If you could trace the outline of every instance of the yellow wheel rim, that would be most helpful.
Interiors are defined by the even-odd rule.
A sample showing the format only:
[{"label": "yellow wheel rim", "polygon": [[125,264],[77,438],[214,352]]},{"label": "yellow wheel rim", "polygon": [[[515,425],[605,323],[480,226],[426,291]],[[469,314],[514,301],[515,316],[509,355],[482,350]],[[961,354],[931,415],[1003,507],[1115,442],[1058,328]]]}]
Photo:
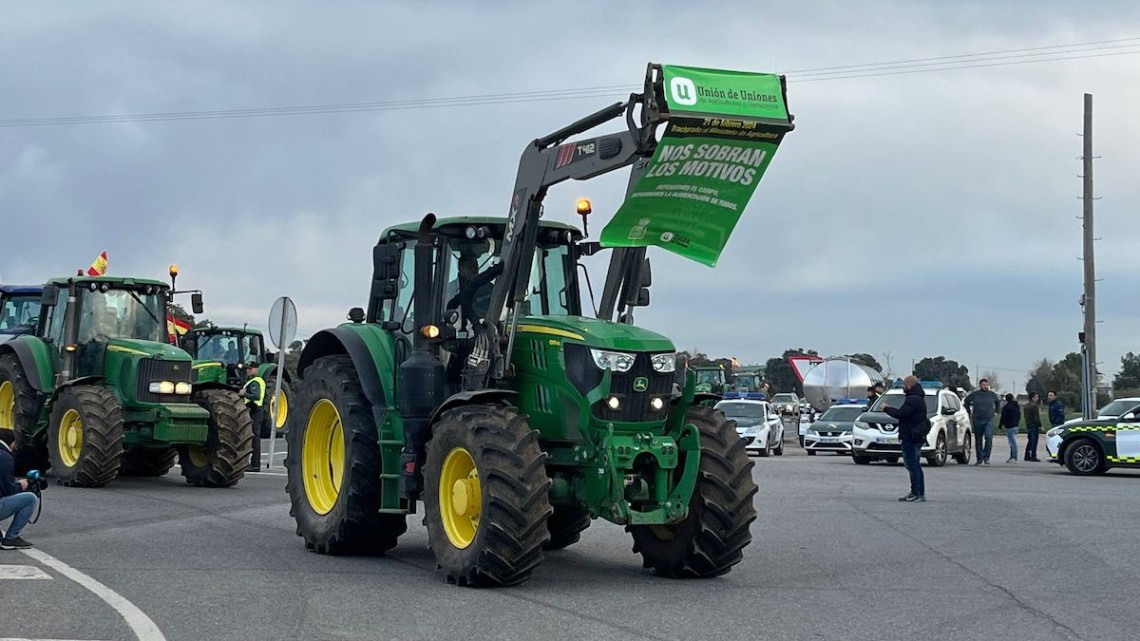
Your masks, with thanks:
[{"label": "yellow wheel rim", "polygon": [[192,465],[199,468],[206,467],[209,463],[208,454],[205,449],[199,446],[188,446],[186,452]]},{"label": "yellow wheel rim", "polygon": [[458,549],[466,549],[474,540],[478,531],[482,505],[482,497],[478,471],[470,453],[462,447],[456,447],[449,452],[445,459],[440,473],[439,496],[439,507],[444,530],[451,544]]},{"label": "yellow wheel rim", "polygon": [[345,446],[344,433],[340,415],[332,401],[328,399],[320,399],[311,411],[304,432],[301,456],[303,484],[308,502],[315,512],[322,515],[329,513],[336,504],[343,479],[345,456]]},{"label": "yellow wheel rim", "polygon": [[7,429],[14,430],[15,426],[15,396],[14,387],[11,382],[6,380],[0,384],[0,429]]},{"label": "yellow wheel rim", "polygon": [[74,409],[70,409],[65,412],[59,425],[56,442],[62,463],[67,467],[72,467],[76,465],[82,452],[83,444],[83,424],[79,412]]},{"label": "yellow wheel rim", "polygon": [[270,412],[277,412],[275,415],[275,425],[277,430],[281,430],[285,425],[288,416],[289,406],[288,398],[283,388],[280,392],[279,399],[271,399],[270,408]]}]

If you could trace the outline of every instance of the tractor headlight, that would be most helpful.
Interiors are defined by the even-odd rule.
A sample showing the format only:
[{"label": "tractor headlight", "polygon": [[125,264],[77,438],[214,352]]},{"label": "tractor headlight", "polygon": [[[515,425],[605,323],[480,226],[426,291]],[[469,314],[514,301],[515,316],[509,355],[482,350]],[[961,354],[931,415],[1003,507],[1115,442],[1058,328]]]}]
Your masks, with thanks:
[{"label": "tractor headlight", "polygon": [[632,367],[635,361],[635,354],[596,349],[590,349],[591,354],[597,367],[604,370],[607,369],[617,372],[622,373],[629,371]]},{"label": "tractor headlight", "polygon": [[150,383],[148,388],[149,392],[157,394],[171,394],[175,393],[176,386],[173,382],[167,381],[161,381],[159,382],[154,382]]},{"label": "tractor headlight", "polygon": [[174,393],[182,395],[187,395],[191,393],[192,389],[192,385],[187,382],[179,382],[175,384]]},{"label": "tractor headlight", "polygon": [[675,353],[654,354],[651,358],[652,365],[654,370],[660,373],[672,373],[675,371],[676,357]]}]

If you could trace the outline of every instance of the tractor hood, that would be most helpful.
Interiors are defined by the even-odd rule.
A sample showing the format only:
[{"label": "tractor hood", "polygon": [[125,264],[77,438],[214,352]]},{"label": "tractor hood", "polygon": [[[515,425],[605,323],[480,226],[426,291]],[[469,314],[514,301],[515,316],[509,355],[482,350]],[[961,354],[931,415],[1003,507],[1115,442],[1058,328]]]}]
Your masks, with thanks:
[{"label": "tractor hood", "polygon": [[125,339],[119,338],[108,341],[107,352],[117,352],[139,356],[155,358],[165,360],[190,361],[190,355],[182,349],[165,343],[134,339]]},{"label": "tractor hood", "polygon": [[623,351],[646,352],[669,352],[675,349],[673,343],[667,338],[649,330],[625,324],[578,316],[528,316],[521,320],[518,328],[520,334],[528,333],[555,336],[571,340],[580,341],[588,346]]}]

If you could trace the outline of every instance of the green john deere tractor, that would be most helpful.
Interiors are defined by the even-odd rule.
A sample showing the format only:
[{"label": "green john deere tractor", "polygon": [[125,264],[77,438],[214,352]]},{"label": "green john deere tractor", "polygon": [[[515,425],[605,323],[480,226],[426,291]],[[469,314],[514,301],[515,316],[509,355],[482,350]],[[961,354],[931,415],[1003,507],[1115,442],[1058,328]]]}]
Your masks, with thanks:
[{"label": "green john deere tractor", "polygon": [[[101,487],[117,476],[163,476],[178,459],[187,482],[200,486],[219,487],[235,485],[243,476],[251,453],[252,424],[248,410],[235,392],[215,383],[193,384],[190,355],[167,342],[166,310],[173,291],[160,281],[132,278],[79,276],[52,280],[45,284],[37,329],[0,346],[0,427],[14,429],[18,469],[48,469],[61,485]],[[201,294],[193,293],[194,313],[201,313]]]},{"label": "green john deere tractor", "polygon": [[[633,164],[630,186],[653,171],[656,126],[669,118],[667,69],[650,64],[644,91],[531,143],[523,153],[509,216],[437,219],[434,215],[384,230],[373,252],[373,272],[367,308],[350,310],[348,323],[313,334],[301,355],[286,462],[292,516],[307,548],[325,554],[379,554],[395,546],[421,501],[429,544],[448,582],[472,586],[506,586],[526,581],[548,552],[572,545],[596,517],[625,526],[645,567],[667,577],[712,577],[729,572],[750,542],[756,487],[742,439],[722,413],[697,403],[693,376],[681,386],[674,384],[675,346],[667,337],[633,325],[633,308],[646,305],[651,277],[643,246],[614,245],[600,304],[592,318],[582,312],[578,259],[603,249],[572,226],[539,218],[547,188],[566,179],[586,179]],[[775,121],[737,113],[725,129],[743,123],[771,133],[776,142],[792,127],[789,115]],[[567,143],[569,138],[623,115],[629,128],[621,133]],[[675,79],[692,105],[698,98]],[[780,93],[784,79],[770,75]]]},{"label": "green john deere tractor", "polygon": [[[262,332],[252,329],[209,325],[192,329],[179,338],[179,344],[194,360],[195,381],[221,383],[233,389],[240,389],[246,381],[245,366],[253,362],[258,368],[258,375],[265,380],[269,416],[276,417],[275,427],[282,435],[287,424],[292,380],[287,370],[283,373],[279,400],[273,397],[278,367],[274,354],[266,350]],[[262,428],[260,438],[268,438],[270,428],[268,422]]]},{"label": "green john deere tractor", "polygon": [[699,366],[691,368],[696,378],[696,391],[701,392],[718,395],[724,394],[728,381],[723,366]]}]

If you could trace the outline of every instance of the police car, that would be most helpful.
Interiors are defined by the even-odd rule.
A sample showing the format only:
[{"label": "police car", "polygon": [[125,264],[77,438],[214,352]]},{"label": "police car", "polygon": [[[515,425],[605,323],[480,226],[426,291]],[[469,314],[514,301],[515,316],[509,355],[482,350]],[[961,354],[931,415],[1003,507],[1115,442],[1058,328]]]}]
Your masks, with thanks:
[{"label": "police car", "polygon": [[[924,391],[927,414],[932,426],[921,451],[930,466],[943,466],[951,456],[960,464],[968,464],[972,456],[972,427],[969,416],[957,394],[936,381],[924,381],[920,383]],[[884,460],[891,463],[897,462],[901,457],[901,447],[898,436],[897,421],[881,411],[884,406],[896,408],[902,405],[904,393],[900,383],[877,399],[873,406],[853,423],[851,457],[856,464],[867,464],[875,460]]]},{"label": "police car", "polygon": [[1076,420],[1051,429],[1046,434],[1046,449],[1050,462],[1061,464],[1072,474],[1082,476],[1101,474],[1111,467],[1140,468],[1140,407],[1118,417],[1085,421]]},{"label": "police car", "polygon": [[779,456],[783,454],[784,427],[780,417],[768,402],[753,400],[722,400],[715,405],[715,409],[720,410],[727,418],[736,422],[738,435],[745,441],[746,452],[766,456],[773,454]]},{"label": "police car", "polygon": [[832,452],[845,455],[850,454],[852,447],[852,434],[853,424],[863,413],[868,399],[843,399],[832,405],[813,423],[808,428],[803,437],[803,446],[809,455],[814,455],[818,452]]}]

